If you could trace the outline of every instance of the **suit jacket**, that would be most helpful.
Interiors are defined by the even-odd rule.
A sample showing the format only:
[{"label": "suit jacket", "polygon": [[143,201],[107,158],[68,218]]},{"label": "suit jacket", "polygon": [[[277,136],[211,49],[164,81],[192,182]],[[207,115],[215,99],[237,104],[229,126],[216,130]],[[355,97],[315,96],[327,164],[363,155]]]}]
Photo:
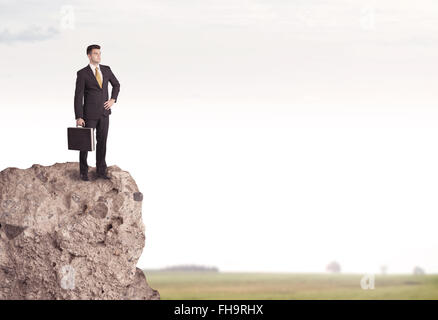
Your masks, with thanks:
[{"label": "suit jacket", "polygon": [[115,99],[116,102],[120,89],[120,83],[114,75],[109,66],[105,65],[99,64],[103,79],[101,89],[94,74],[89,65],[88,65],[77,72],[76,86],[74,98],[74,104],[75,118],[92,119],[98,119],[102,115],[109,116],[111,113],[111,109],[108,110],[104,109],[104,102],[108,100],[108,82],[110,82],[112,86],[111,98]]}]

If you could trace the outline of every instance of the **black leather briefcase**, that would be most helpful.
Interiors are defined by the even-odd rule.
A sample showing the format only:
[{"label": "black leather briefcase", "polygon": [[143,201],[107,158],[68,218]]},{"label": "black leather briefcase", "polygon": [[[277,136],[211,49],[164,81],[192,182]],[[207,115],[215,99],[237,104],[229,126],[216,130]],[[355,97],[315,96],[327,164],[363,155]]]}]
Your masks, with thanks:
[{"label": "black leather briefcase", "polygon": [[67,127],[68,141],[68,150],[91,151],[95,151],[95,139],[94,128],[91,128],[78,126],[76,127]]}]

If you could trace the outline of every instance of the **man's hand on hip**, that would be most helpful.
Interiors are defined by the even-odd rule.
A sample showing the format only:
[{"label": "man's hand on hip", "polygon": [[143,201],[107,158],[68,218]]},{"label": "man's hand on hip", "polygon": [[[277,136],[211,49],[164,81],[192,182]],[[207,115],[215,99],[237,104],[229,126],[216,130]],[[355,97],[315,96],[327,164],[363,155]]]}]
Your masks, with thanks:
[{"label": "man's hand on hip", "polygon": [[110,109],[113,104],[114,104],[115,100],[116,99],[110,99],[104,103],[104,107],[106,110]]}]

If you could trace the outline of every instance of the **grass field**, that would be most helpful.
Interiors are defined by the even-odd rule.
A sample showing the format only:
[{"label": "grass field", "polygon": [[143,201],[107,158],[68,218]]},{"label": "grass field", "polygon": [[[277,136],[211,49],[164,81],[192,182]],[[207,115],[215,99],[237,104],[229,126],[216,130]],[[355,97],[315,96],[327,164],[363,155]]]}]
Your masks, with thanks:
[{"label": "grass field", "polygon": [[150,286],[159,291],[161,299],[188,299],[192,300],[227,299],[368,299],[438,299],[438,275],[375,275],[374,289],[363,290],[360,285],[362,274],[288,273],[258,273],[196,272],[174,272],[152,271],[145,270],[145,275]]}]

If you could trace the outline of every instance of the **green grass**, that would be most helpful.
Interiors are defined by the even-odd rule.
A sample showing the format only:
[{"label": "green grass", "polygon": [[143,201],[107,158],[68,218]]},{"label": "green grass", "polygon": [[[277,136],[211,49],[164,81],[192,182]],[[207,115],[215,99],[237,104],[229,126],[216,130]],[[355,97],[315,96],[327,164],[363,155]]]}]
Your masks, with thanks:
[{"label": "green grass", "polygon": [[207,272],[173,272],[151,271],[146,270],[145,275],[150,286],[159,291],[161,299],[188,299],[192,300],[227,299],[368,299],[438,299],[438,275],[375,275],[375,289],[363,290],[360,285],[361,274],[289,273],[235,273],[221,272],[217,273]]}]

